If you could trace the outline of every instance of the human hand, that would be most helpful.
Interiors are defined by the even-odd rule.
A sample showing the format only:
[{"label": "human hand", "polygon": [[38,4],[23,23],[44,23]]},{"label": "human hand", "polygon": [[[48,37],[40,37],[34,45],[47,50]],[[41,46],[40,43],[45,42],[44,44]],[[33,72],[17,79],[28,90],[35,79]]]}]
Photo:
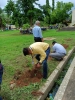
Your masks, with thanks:
[{"label": "human hand", "polygon": [[44,42],[44,39],[42,37],[42,42]]},{"label": "human hand", "polygon": [[40,68],[41,66],[40,62],[39,64],[38,62],[36,65],[37,68]]}]

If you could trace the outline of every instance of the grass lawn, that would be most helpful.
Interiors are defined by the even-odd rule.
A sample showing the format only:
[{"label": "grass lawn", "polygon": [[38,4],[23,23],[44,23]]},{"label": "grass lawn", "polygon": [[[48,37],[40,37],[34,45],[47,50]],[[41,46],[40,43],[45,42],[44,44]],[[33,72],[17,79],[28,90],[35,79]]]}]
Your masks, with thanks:
[{"label": "grass lawn", "polygon": [[[36,100],[36,97],[31,94],[31,93],[34,89],[35,91],[39,89],[40,87],[46,80],[40,79],[42,80],[38,83],[31,83],[30,85],[21,87],[16,87],[12,90],[10,90],[10,82],[13,78],[13,77],[17,70],[20,70],[22,72],[28,69],[32,69],[32,61],[30,56],[27,56],[25,57],[22,52],[23,48],[28,46],[34,42],[33,35],[31,34],[24,34],[24,35],[19,32],[19,30],[13,30],[9,31],[3,31],[1,32],[0,30],[0,58],[4,67],[4,72],[3,76],[2,89],[0,92],[0,97],[1,95],[4,99],[2,100]],[[64,31],[50,30],[46,30],[48,31],[43,31],[43,36],[44,38],[49,37],[56,38],[55,40],[60,43],[62,44],[66,44],[67,46],[66,51],[67,49],[67,53],[74,45],[75,47],[75,31]],[[54,60],[48,60],[48,67],[49,65],[48,70],[49,68],[48,73],[48,77],[56,67],[57,66],[59,62]],[[50,44],[51,47],[52,45],[52,40],[46,40],[44,41]]]}]

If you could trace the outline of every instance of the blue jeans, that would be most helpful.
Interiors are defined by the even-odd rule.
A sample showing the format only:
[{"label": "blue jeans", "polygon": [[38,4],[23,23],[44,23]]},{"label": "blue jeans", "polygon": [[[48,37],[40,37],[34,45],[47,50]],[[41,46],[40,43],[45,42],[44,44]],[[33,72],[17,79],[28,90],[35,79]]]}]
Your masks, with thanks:
[{"label": "blue jeans", "polygon": [[2,83],[2,79],[3,71],[3,66],[0,70],[0,85]]},{"label": "blue jeans", "polygon": [[[42,62],[43,66],[43,78],[47,79],[45,78],[47,78],[48,70],[47,60],[50,53],[50,47],[45,51],[46,53],[46,57],[44,61]],[[37,53],[36,58],[39,62],[40,60],[40,55],[38,54]]]},{"label": "blue jeans", "polygon": [[2,97],[0,97],[0,100],[2,100]]},{"label": "blue jeans", "polygon": [[48,66],[47,61],[50,51],[50,47],[45,51],[46,53],[46,57],[42,64],[43,64],[43,78],[47,79],[45,78],[47,78],[48,70]]}]

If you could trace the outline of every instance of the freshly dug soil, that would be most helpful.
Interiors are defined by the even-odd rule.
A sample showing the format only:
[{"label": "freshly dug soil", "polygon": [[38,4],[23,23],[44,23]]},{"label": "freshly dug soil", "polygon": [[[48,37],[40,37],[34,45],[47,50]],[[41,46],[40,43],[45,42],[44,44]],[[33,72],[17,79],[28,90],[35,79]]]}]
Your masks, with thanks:
[{"label": "freshly dug soil", "polygon": [[[11,87],[12,86],[11,89],[13,89],[14,85],[15,82],[16,86],[22,87],[23,86],[27,86],[31,83],[33,83],[40,82],[40,81],[43,77],[42,78],[42,73],[40,69],[35,67],[35,69],[34,67],[31,71],[30,69],[23,71],[25,72],[18,71],[16,72],[13,79],[10,83]],[[70,47],[66,44],[61,44],[66,48]],[[49,61],[53,59],[51,58],[50,56],[48,59]],[[13,85],[11,85],[11,84],[12,84]],[[35,96],[35,93],[34,94]],[[39,94],[39,93],[38,92],[38,94]]]},{"label": "freshly dug soil", "polygon": [[62,44],[66,50],[68,47],[70,46],[66,44]]},{"label": "freshly dug soil", "polygon": [[30,85],[28,84],[33,83],[40,82],[40,81],[42,78],[42,73],[39,69],[35,68],[31,69],[33,70],[27,70],[23,72],[17,71],[15,75],[14,76],[14,81],[15,79],[16,86],[21,86],[19,87]]}]

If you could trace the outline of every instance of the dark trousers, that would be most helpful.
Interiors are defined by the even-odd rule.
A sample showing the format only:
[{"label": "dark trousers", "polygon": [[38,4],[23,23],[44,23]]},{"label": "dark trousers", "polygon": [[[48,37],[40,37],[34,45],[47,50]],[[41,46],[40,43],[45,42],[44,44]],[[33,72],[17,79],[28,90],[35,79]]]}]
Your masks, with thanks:
[{"label": "dark trousers", "polygon": [[34,37],[34,41],[37,42],[42,42],[42,39],[39,37]]},{"label": "dark trousers", "polygon": [[[50,52],[50,47],[45,51],[46,53],[46,57],[42,63],[43,65],[43,78],[46,79],[47,78],[48,70],[47,60]],[[39,62],[40,60],[40,55],[38,54],[37,53],[36,58]]]},{"label": "dark trousers", "polygon": [[1,68],[0,71],[0,85],[2,82],[2,78],[3,72],[3,68]]},{"label": "dark trousers", "polygon": [[0,100],[2,100],[2,97],[0,97]]}]

